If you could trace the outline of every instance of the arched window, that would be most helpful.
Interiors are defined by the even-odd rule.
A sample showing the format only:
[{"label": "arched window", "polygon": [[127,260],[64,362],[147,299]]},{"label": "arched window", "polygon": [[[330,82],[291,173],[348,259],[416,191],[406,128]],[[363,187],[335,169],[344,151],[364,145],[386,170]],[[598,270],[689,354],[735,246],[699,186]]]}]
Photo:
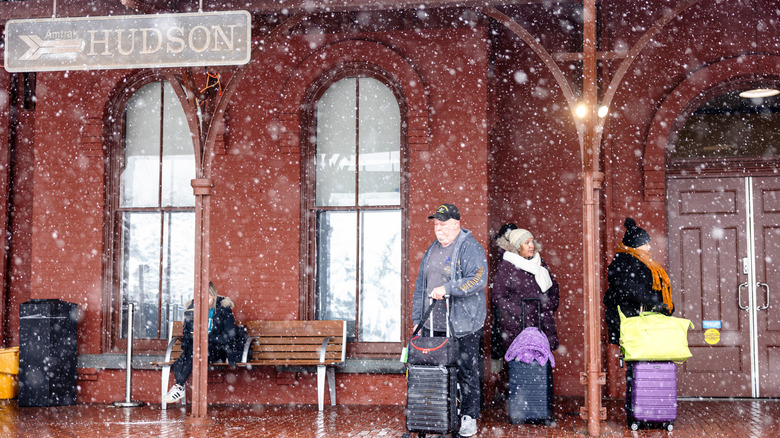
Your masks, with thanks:
[{"label": "arched window", "polygon": [[[404,259],[406,202],[405,163],[401,109],[396,95],[386,82],[376,77],[355,75],[337,80],[322,88],[314,106],[312,136],[304,163],[307,182],[303,191],[305,210],[304,244],[309,255],[307,264],[309,316],[318,319],[347,320],[349,341],[360,343],[399,343],[402,335],[402,300],[405,283]],[[381,352],[381,349],[367,347],[352,350]]]},{"label": "arched window", "polygon": [[698,161],[707,160],[710,167],[733,167],[737,164],[743,165],[746,160],[776,160],[780,153],[780,127],[780,95],[754,98],[740,96],[744,89],[737,89],[716,95],[697,108],[687,119],[679,134],[669,157],[675,166],[679,166],[688,162],[701,167]]},{"label": "arched window", "polygon": [[158,81],[143,85],[128,99],[124,108],[124,132],[121,144],[121,157],[114,157],[114,184],[118,186],[112,199],[114,227],[114,303],[113,332],[116,339],[126,338],[127,329],[126,313],[121,308],[128,303],[135,303],[134,336],[144,345],[144,340],[168,339],[169,321],[181,320],[185,304],[193,297],[194,259],[194,197],[190,182],[195,176],[195,158],[186,118],[179,100],[168,82]]}]

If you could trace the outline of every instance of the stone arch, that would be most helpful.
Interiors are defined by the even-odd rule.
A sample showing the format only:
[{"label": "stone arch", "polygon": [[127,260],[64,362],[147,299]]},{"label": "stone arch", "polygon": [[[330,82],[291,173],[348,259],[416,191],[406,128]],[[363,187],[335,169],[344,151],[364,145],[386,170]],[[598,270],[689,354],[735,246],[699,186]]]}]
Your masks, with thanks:
[{"label": "stone arch", "polygon": [[276,107],[277,113],[276,125],[278,130],[277,140],[278,150],[283,153],[300,153],[301,118],[301,109],[305,103],[310,86],[326,73],[341,66],[361,64],[374,66],[382,70],[396,80],[403,94],[408,113],[408,143],[411,151],[428,150],[430,141],[429,108],[423,82],[419,74],[407,60],[390,48],[380,43],[362,40],[348,40],[329,45],[314,53],[303,61],[288,79]]},{"label": "stone arch", "polygon": [[698,70],[681,82],[665,99],[654,116],[649,129],[645,145],[643,175],[644,200],[663,202],[665,196],[665,166],[667,146],[676,141],[677,134],[685,122],[690,112],[722,90],[724,84],[747,80],[756,81],[770,77],[780,77],[780,56],[748,55],[728,59],[714,63]]}]

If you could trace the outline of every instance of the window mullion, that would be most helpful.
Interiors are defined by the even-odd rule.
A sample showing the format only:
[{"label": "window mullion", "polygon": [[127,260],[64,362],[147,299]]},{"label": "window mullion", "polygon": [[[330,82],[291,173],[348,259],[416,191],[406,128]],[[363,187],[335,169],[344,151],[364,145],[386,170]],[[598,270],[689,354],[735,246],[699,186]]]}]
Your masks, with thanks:
[{"label": "window mullion", "polygon": [[165,102],[164,97],[165,88],[161,82],[160,85],[160,109],[159,132],[160,132],[159,139],[158,170],[158,207],[162,206],[163,167],[164,149],[164,145],[165,131],[164,133]]},{"label": "window mullion", "polygon": [[157,317],[158,321],[157,325],[158,329],[157,337],[159,338],[163,328],[161,325],[162,321],[162,281],[164,266],[164,256],[166,233],[165,227],[166,217],[166,212],[161,209],[160,218],[160,231],[159,236],[160,236],[158,268],[157,289],[157,310],[158,308]]},{"label": "window mullion", "polygon": [[360,342],[361,338],[360,328],[361,324],[360,312],[361,292],[361,285],[363,277],[362,266],[361,239],[362,217],[360,208],[359,189],[360,159],[360,82],[360,78],[356,78],[355,83],[355,136],[354,140],[355,160],[355,189],[356,227],[356,237],[355,241],[356,249],[356,273],[355,296],[355,333],[356,341]]},{"label": "window mullion", "polygon": [[165,219],[166,213],[162,205],[163,189],[164,155],[165,151],[164,147],[165,137],[164,125],[165,115],[165,87],[163,82],[160,82],[160,122],[159,130],[160,134],[159,139],[158,179],[158,206],[161,212],[160,223],[160,239],[159,264],[157,284],[157,299],[158,339],[163,331],[161,324],[163,320],[162,315],[162,306],[163,296],[162,283],[164,264],[165,236]]}]

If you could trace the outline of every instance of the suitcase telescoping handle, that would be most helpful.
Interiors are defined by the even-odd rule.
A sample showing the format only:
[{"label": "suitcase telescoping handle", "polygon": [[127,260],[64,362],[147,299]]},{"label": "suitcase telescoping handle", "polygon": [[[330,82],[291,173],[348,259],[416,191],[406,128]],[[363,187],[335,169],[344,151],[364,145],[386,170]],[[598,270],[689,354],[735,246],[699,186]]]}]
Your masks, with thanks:
[{"label": "suitcase telescoping handle", "polygon": [[521,310],[522,318],[522,329],[524,330],[526,327],[526,302],[528,301],[532,302],[536,300],[537,304],[538,315],[537,322],[538,329],[541,330],[541,317],[542,319],[541,310],[541,302],[540,298],[523,298],[521,301],[522,312]]},{"label": "suitcase telescoping handle", "polygon": [[[429,305],[424,312],[422,317],[417,327],[413,333],[411,337],[415,337],[418,333],[422,331],[424,324],[427,320],[431,314],[435,305],[435,301],[431,298],[429,298]],[[450,305],[449,301],[450,297],[449,295],[445,295],[444,298],[446,309],[446,337],[451,337]],[[433,324],[431,324],[429,332],[429,336],[433,337]],[[454,335],[454,328],[452,328],[452,332]]]}]

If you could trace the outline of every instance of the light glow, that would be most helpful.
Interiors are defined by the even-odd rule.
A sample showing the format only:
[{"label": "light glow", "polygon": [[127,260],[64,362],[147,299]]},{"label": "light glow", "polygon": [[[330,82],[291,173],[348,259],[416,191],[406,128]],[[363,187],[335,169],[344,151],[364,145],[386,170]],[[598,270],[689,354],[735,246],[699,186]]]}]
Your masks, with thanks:
[{"label": "light glow", "polygon": [[743,91],[739,93],[739,96],[745,98],[758,98],[769,97],[774,96],[780,94],[780,90],[775,89],[763,88],[752,89]]},{"label": "light glow", "polygon": [[[586,118],[588,109],[586,104],[582,103],[575,108],[575,115],[579,118]],[[599,118],[605,117],[608,113],[608,106],[600,106],[598,109],[597,114]]]}]

